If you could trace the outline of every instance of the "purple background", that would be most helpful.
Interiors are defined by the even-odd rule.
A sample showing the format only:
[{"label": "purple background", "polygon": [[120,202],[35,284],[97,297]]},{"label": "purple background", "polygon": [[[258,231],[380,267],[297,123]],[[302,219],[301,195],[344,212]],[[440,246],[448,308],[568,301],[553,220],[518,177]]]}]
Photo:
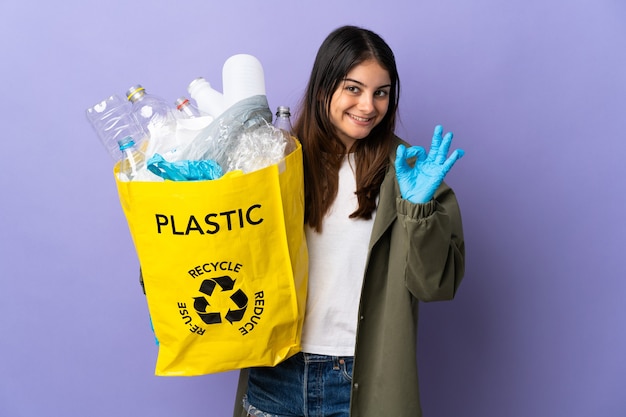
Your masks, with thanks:
[{"label": "purple background", "polygon": [[85,119],[84,110],[112,93],[122,94],[135,82],[173,102],[193,78],[203,75],[220,89],[222,63],[234,53],[253,53],[264,65],[270,106],[298,104],[318,45],[331,29],[346,23],[366,26],[380,33],[395,50],[402,82],[401,121],[397,132],[412,143],[427,146],[435,123],[455,132],[456,144],[467,152],[448,177],[462,206],[467,245],[467,275],[455,301],[422,306],[420,356],[423,405],[426,417],[625,416],[626,360],[624,234],[626,126],[626,4],[620,0],[533,0],[301,1],[130,1],[126,0],[43,2],[25,0],[0,2],[2,157],[0,220],[0,417],[79,416],[229,416],[236,380],[235,372],[191,378],[153,377],[156,354],[144,299],[137,282],[138,263],[117,196],[109,158]]}]

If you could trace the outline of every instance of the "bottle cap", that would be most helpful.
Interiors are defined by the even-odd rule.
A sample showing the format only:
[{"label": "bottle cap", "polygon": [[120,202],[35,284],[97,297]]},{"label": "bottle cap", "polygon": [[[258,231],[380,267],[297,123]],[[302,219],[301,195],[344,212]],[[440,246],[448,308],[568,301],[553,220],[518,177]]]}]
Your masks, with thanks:
[{"label": "bottle cap", "polygon": [[279,106],[277,109],[276,116],[283,115],[290,116],[290,107],[286,106]]},{"label": "bottle cap", "polygon": [[122,151],[135,145],[133,138],[131,136],[127,136],[122,139],[118,140],[119,147]]},{"label": "bottle cap", "polygon": [[182,107],[189,103],[189,99],[188,99],[185,97],[179,97],[175,102],[176,108],[180,111]]},{"label": "bottle cap", "polygon": [[144,95],[145,95],[145,89],[139,84],[136,85],[131,87],[126,93],[127,99],[132,102],[136,101]]}]

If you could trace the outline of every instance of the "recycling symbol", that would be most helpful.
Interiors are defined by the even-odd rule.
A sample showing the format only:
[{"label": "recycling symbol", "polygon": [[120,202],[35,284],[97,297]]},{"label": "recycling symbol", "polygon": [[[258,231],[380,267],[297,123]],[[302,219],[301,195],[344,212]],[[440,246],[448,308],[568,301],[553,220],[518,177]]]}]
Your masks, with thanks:
[{"label": "recycling symbol", "polygon": [[[214,311],[209,300],[211,300],[216,287],[220,287],[221,291],[214,296],[224,297],[226,292],[233,292],[235,281],[229,276],[221,276],[216,278],[206,279],[201,283],[199,291],[204,295],[198,297],[194,297],[194,309],[204,323],[209,324],[217,324],[222,322],[222,314],[218,311]],[[227,312],[223,317],[230,323],[241,321],[246,311],[248,300],[247,296],[240,288],[230,295],[233,309],[229,307]]]}]

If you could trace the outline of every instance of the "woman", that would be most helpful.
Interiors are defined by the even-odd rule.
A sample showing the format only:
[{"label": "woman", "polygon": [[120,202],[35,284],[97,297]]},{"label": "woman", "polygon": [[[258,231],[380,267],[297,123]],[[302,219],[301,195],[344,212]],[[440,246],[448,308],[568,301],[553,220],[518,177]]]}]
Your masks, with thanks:
[{"label": "woman", "polygon": [[445,300],[453,298],[464,273],[464,241],[460,214],[454,193],[442,180],[463,151],[457,150],[447,157],[452,136],[437,125],[429,154],[419,147],[408,148],[394,133],[399,93],[399,82],[394,56],[388,45],[375,32],[347,25],[333,31],[320,46],[294,130],[302,143],[305,173],[305,218],[310,265],[307,307],[302,337],[302,352],[272,368],[254,368],[241,373],[235,416],[421,417],[416,354],[419,301]]}]

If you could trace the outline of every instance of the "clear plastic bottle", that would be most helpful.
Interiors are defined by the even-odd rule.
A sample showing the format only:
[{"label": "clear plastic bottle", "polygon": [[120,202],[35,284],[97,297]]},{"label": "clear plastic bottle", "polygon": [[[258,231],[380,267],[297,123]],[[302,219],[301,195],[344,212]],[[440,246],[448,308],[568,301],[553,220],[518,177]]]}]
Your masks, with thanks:
[{"label": "clear plastic bottle", "polygon": [[140,171],[140,170],[144,168],[146,162],[145,155],[134,141],[132,137],[127,136],[118,141],[120,152],[121,150],[120,173],[119,180],[126,181],[131,181],[135,179]]},{"label": "clear plastic bottle", "polygon": [[224,97],[221,93],[214,89],[212,87],[208,81],[202,77],[198,77],[191,82],[188,87],[187,90],[192,98],[196,101],[198,109],[203,113],[212,116],[215,120],[226,110]]},{"label": "clear plastic bottle", "polygon": [[113,95],[86,109],[86,116],[97,135],[112,159],[116,162],[120,160],[119,146],[118,141],[128,136],[141,138],[143,133],[141,127],[131,111],[131,104],[117,95]]},{"label": "clear plastic bottle", "polygon": [[150,137],[153,129],[157,129],[166,127],[172,123],[173,119],[173,112],[171,106],[163,99],[157,96],[147,93],[144,87],[138,84],[130,88],[126,94],[127,98],[132,104],[132,111],[146,135]]},{"label": "clear plastic bottle", "polygon": [[291,135],[293,135],[293,130],[290,118],[291,114],[290,112],[290,108],[286,106],[278,106],[276,114],[276,118],[273,123],[274,127],[282,129],[289,133]]},{"label": "clear plastic bottle", "polygon": [[189,99],[185,97],[180,97],[175,101],[176,109],[180,111],[179,115],[182,115],[183,118],[194,118],[202,116],[198,108],[192,103],[191,103]]},{"label": "clear plastic bottle", "polygon": [[282,130],[286,139],[285,155],[288,155],[296,149],[296,144],[293,138],[293,129],[290,118],[291,114],[290,112],[290,108],[286,106],[280,106],[277,108],[276,117],[273,123],[274,127]]}]

